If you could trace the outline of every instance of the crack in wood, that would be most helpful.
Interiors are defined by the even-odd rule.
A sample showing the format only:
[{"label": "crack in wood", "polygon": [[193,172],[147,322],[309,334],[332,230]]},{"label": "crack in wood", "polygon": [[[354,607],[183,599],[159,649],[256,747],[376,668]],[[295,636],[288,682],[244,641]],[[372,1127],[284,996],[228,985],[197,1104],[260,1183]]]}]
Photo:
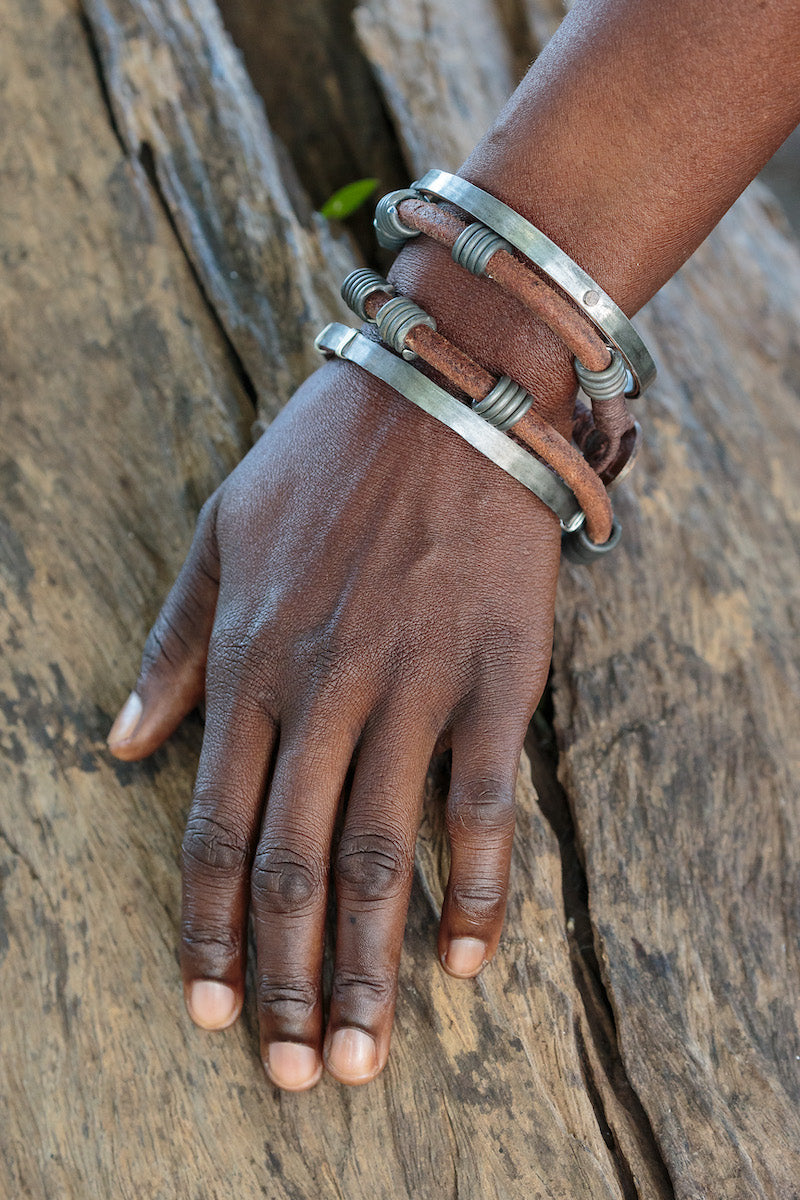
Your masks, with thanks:
[{"label": "crack in wood", "polygon": [[[574,821],[568,798],[558,778],[558,750],[554,732],[551,693],[549,687],[530,727],[525,747],[530,761],[532,778],[540,809],[557,838],[562,864],[563,900],[574,980],[581,1002],[596,1058],[602,1067],[608,1087],[630,1119],[630,1127],[642,1157],[650,1165],[659,1200],[675,1200],[674,1187],[647,1113],[627,1073],[622,1057],[611,1000],[603,980],[595,948],[595,933],[589,909],[587,877],[578,853]],[[575,1022],[575,1037],[585,1085],[603,1138],[608,1147],[624,1200],[651,1200],[639,1188],[602,1094],[580,1025]]]},{"label": "crack in wood", "polygon": [[51,912],[55,913],[56,908],[39,873],[25,854],[13,841],[4,830],[0,828],[0,839],[8,848],[13,859],[21,863],[27,870],[32,880],[39,888]]},{"label": "crack in wood", "polygon": [[[249,0],[219,0],[222,21],[240,51],[254,89],[263,99],[270,128],[290,171],[285,182],[300,217],[309,200],[318,209],[337,188],[358,178],[377,177],[381,193],[406,186],[412,166],[406,162],[393,115],[356,34],[353,14],[359,0],[297,0],[293,5],[275,6],[266,22],[258,5]],[[348,217],[346,225],[365,260],[386,271],[393,258],[376,245],[372,223],[374,198]],[[303,196],[299,198],[293,180],[299,179]]]},{"label": "crack in wood", "polygon": [[202,281],[192,257],[179,230],[159,179],[155,155],[149,142],[143,141],[137,149],[131,146],[121,130],[116,117],[99,44],[89,15],[83,9],[79,18],[86,40],[97,78],[98,86],[109,122],[124,157],[141,168],[167,221],[182,256],[188,267],[192,279],[227,352],[236,378],[253,407],[255,417],[258,410],[258,394],[254,383],[238,351],[226,329],[223,319]]},{"label": "crack in wood", "polygon": [[576,1043],[583,1081],[599,1127],[601,1135],[611,1154],[624,1200],[640,1200],[641,1194],[637,1186],[629,1164],[610,1125],[601,1094],[598,1087],[579,1021],[573,1022],[573,1030]]},{"label": "crack in wood", "polygon": [[226,349],[236,378],[253,406],[254,417],[258,410],[258,394],[254,383],[236,347],[227,331],[222,317],[203,283],[192,257],[178,228],[166,196],[160,182],[155,155],[149,142],[143,141],[139,149],[138,162],[144,172],[167,221],[190,272],[191,276]]},{"label": "crack in wood", "polygon": [[78,20],[86,39],[90,56],[94,69],[102,101],[113,133],[124,156],[129,158],[129,151],[115,115],[107,80],[104,71],[99,45],[90,19],[83,8],[78,15]]}]

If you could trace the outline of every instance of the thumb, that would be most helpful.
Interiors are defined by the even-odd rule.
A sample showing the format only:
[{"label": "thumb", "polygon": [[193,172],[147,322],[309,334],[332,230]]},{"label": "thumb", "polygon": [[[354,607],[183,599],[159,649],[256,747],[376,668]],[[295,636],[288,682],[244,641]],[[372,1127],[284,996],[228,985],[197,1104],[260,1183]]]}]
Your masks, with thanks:
[{"label": "thumb", "polygon": [[108,747],[117,758],[128,761],[147,757],[175,730],[183,719],[202,700],[208,646],[214,619],[219,583],[219,557],[215,534],[217,498],[215,493],[201,511],[189,554],[146,641],[139,675],[134,689],[119,713],[108,735]]}]

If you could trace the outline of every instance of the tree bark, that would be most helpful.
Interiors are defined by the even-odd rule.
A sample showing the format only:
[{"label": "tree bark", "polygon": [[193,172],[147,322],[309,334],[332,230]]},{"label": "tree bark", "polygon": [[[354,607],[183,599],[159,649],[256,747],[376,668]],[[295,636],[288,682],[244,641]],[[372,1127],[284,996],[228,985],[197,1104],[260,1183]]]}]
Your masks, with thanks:
[{"label": "tree bark", "polygon": [[[196,718],[146,764],[115,763],[102,743],[155,614],[185,554],[197,508],[312,367],[316,328],[343,311],[337,284],[357,258],[350,238],[315,215],[301,184],[304,114],[320,101],[298,95],[296,143],[281,148],[211,0],[37,0],[9,0],[0,64],[3,111],[14,114],[3,146],[0,325],[5,392],[0,470],[0,780],[0,969],[5,1000],[0,1188],[9,1197],[185,1197],[510,1198],[797,1198],[800,1175],[800,883],[794,850],[800,833],[799,481],[795,463],[800,436],[800,253],[757,187],[638,319],[662,371],[639,411],[647,442],[638,470],[615,494],[626,537],[610,563],[562,570],[553,676],[553,727],[536,718],[519,784],[519,814],[506,933],[497,959],[474,984],[444,977],[434,955],[446,862],[440,775],[431,776],[409,918],[392,1055],[384,1076],[362,1090],[324,1082],[310,1095],[279,1094],[263,1077],[252,999],[236,1029],[205,1036],[184,1016],[176,958],[179,918],[178,851],[202,729]],[[374,131],[398,178],[459,163],[501,105],[527,52],[551,29],[556,3],[366,0],[353,14],[361,113],[332,106],[332,138],[347,117]],[[367,138],[347,151],[354,174],[372,175]],[[300,6],[339,37],[320,0]]]}]

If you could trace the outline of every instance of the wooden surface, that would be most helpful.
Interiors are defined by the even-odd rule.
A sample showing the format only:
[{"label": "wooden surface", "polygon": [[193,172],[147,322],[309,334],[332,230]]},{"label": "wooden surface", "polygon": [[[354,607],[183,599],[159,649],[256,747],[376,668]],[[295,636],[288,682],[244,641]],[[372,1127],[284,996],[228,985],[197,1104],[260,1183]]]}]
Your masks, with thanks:
[{"label": "wooden surface", "polygon": [[[626,538],[612,565],[563,571],[554,666],[555,733],[539,720],[528,740],[536,792],[523,769],[507,931],[498,959],[475,984],[447,979],[434,961],[436,919],[446,867],[439,778],[432,778],[409,921],[393,1052],[384,1076],[362,1090],[325,1081],[310,1096],[279,1095],[262,1076],[252,1002],[238,1027],[215,1037],[196,1030],[183,1013],[176,957],[179,898],[177,855],[202,728],[195,719],[146,765],[115,764],[102,748],[109,721],[134,676],[141,643],[184,553],[198,506],[245,447],[254,416],[267,420],[313,363],[312,332],[337,311],[336,288],[353,252],[314,217],[207,0],[88,0],[84,15],[73,0],[9,0],[0,52],[0,96],[9,121],[2,151],[0,330],[4,390],[0,452],[0,914],[3,1025],[0,1195],[12,1197],[371,1198],[776,1198],[800,1195],[798,883],[800,484],[795,464],[800,436],[800,254],[756,193],[744,198],[706,245],[640,318],[663,370],[640,410],[649,441],[640,469],[617,493]],[[434,162],[454,166],[498,107],[517,58],[507,7],[477,3],[470,21],[454,20],[445,0],[424,8],[369,0],[356,13],[357,34],[406,149],[405,177]],[[440,76],[430,58],[416,93],[400,53],[432,29],[448,34],[448,55]],[[481,68],[468,95],[454,78],[475,51],[475,35],[509,43],[496,76]],[[546,22],[553,4],[526,6]]]}]

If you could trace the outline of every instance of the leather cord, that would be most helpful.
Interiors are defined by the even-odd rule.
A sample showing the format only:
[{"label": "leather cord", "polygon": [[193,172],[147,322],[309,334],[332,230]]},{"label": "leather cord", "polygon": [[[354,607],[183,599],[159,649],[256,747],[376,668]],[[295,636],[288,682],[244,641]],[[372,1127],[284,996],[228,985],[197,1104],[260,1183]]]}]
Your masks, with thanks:
[{"label": "leather cord", "polygon": [[[602,480],[580,452],[543,419],[531,410],[511,428],[511,435],[554,470],[572,489],[585,515],[587,536],[595,543],[605,543],[612,534],[613,511]],[[484,399],[498,381],[463,351],[438,332],[423,324],[415,325],[405,336],[405,345],[470,399],[477,401]],[[372,321],[381,308],[393,298],[392,294],[380,290],[370,293],[364,304],[364,310]]]},{"label": "leather cord", "polygon": [[[575,357],[591,371],[602,371],[610,365],[611,357],[609,347],[595,329],[568,300],[507,250],[499,249],[491,256],[486,269],[486,276],[516,298],[530,311],[546,323],[561,339]],[[599,436],[595,439],[592,463],[595,470],[602,472],[617,458],[624,435],[634,424],[623,393],[612,399],[593,405],[594,424]],[[437,204],[420,199],[405,199],[398,206],[398,214],[407,225],[450,249],[467,226],[467,222]]]}]

